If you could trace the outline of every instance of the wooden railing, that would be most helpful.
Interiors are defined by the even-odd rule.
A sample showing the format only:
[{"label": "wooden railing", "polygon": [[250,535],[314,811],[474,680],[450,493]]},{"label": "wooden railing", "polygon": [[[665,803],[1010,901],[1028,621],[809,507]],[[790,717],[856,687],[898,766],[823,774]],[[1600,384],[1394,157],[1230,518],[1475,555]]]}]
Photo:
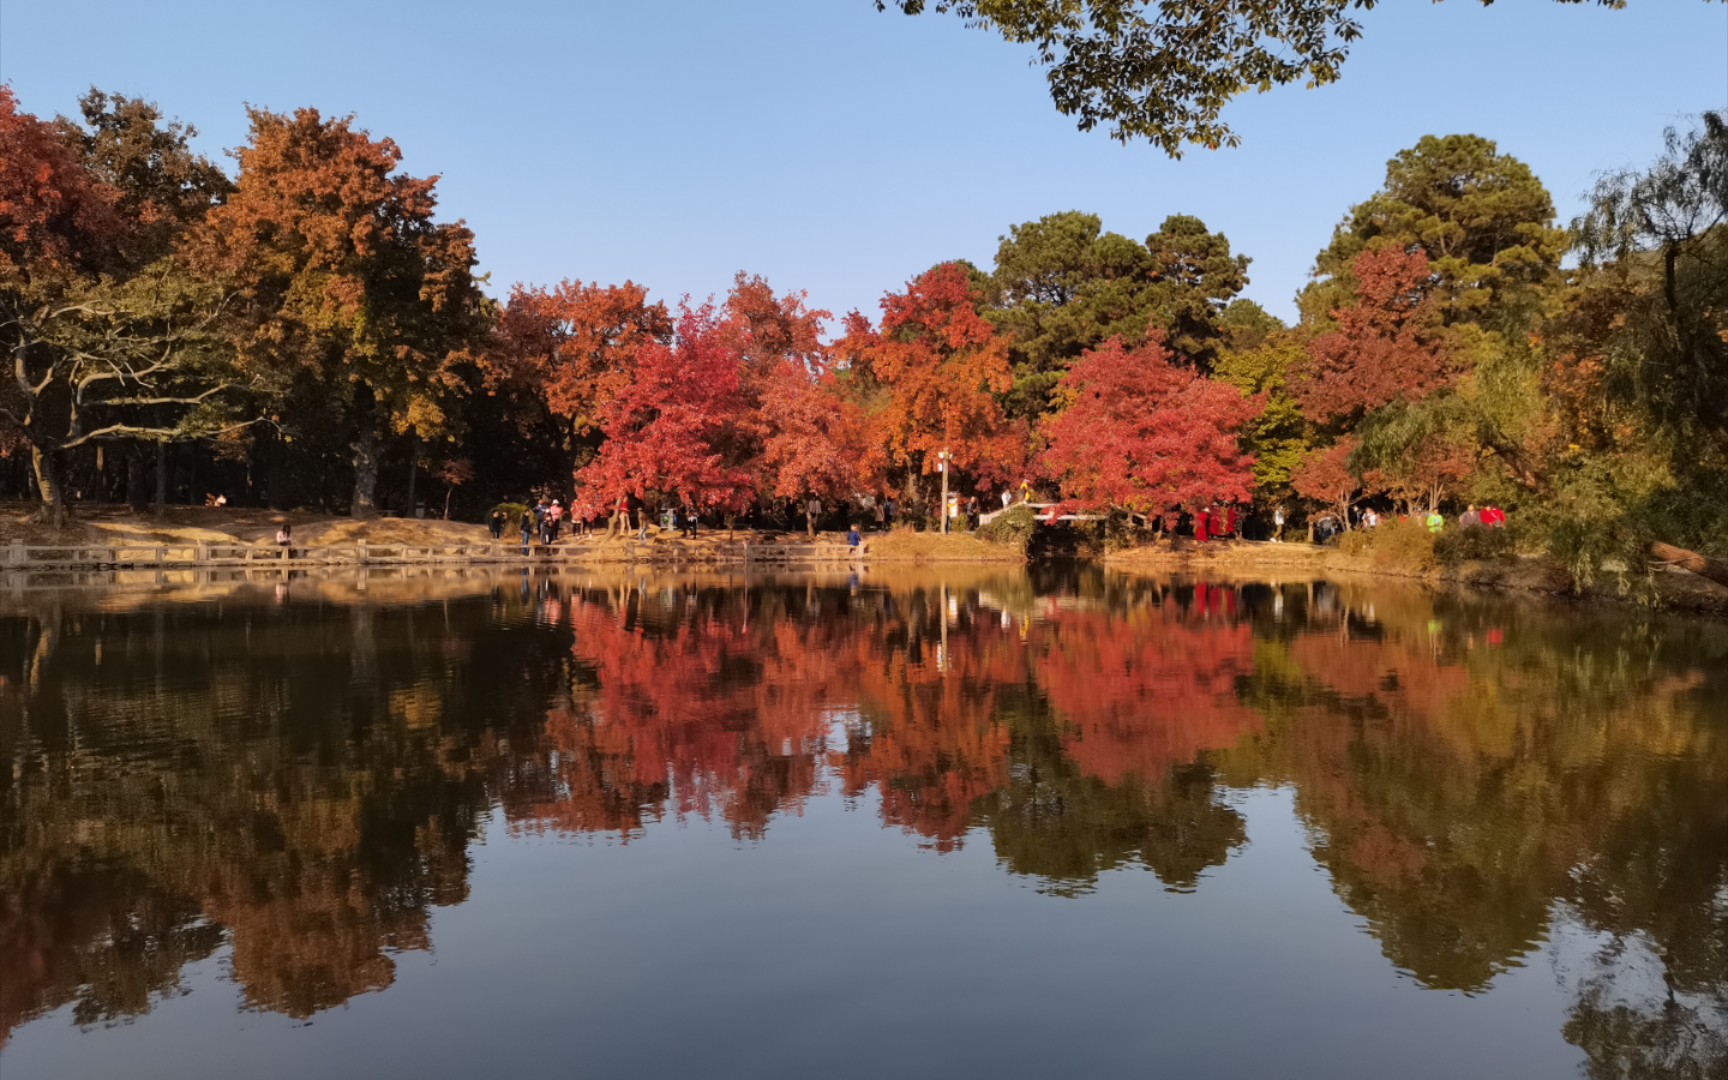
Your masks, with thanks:
[{"label": "wooden railing", "polygon": [[635,562],[708,563],[842,563],[859,561],[863,554],[839,542],[772,544],[741,540],[689,545],[677,540],[579,541],[545,545],[536,542],[526,546],[509,542],[442,545],[423,545],[371,542],[285,547],[200,541],[86,543],[59,545],[25,545],[17,542],[0,548],[0,570],[345,566],[500,563]]}]

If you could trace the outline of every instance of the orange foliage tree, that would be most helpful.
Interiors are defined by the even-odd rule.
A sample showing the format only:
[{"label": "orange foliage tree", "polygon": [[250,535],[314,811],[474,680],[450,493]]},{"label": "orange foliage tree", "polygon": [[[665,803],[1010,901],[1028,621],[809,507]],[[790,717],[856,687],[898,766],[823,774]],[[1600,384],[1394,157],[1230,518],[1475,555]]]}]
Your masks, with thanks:
[{"label": "orange foliage tree", "polygon": [[888,465],[902,472],[910,490],[916,477],[937,472],[940,450],[950,451],[954,468],[986,482],[1006,482],[1025,459],[1025,432],[1008,421],[995,395],[1010,391],[1013,381],[1008,339],[978,313],[979,300],[962,265],[945,262],[910,282],[904,292],[885,295],[880,330],[857,311],[848,316],[845,336],[835,347],[860,389],[872,397],[873,416]]},{"label": "orange foliage tree", "polygon": [[[252,108],[250,143],[235,152],[240,166],[235,190],[192,237],[189,249],[198,264],[232,282],[243,296],[248,325],[240,341],[243,356],[257,372],[297,374],[313,380],[344,406],[353,440],[353,514],[364,517],[375,512],[381,439],[388,432],[432,438],[450,435],[454,418],[451,401],[467,389],[459,367],[472,358],[486,325],[486,306],[476,283],[474,237],[464,223],[435,223],[437,178],[416,178],[396,172],[402,155],[392,139],[374,139],[348,117],[327,119],[310,107],[285,115]],[[323,413],[320,424],[337,423],[332,413]]]}]

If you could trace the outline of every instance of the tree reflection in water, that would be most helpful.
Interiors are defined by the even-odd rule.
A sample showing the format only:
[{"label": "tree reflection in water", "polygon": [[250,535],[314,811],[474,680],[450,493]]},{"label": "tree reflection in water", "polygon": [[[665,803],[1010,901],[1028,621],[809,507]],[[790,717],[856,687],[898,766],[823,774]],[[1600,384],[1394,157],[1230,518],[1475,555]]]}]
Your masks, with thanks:
[{"label": "tree reflection in water", "polygon": [[1003,868],[1056,895],[1084,896],[1113,868],[1142,866],[1173,891],[1194,891],[1246,841],[1246,826],[1226,791],[1270,784],[1290,788],[1316,860],[1395,966],[1430,988],[1479,992],[1562,930],[1589,940],[1595,958],[1564,973],[1576,1001],[1564,1035],[1588,1053],[1594,1076],[1715,1076],[1728,1067],[1728,633],[1716,624],[1315,583],[1225,585],[1092,575],[877,585],[841,579],[730,584],[693,578],[510,582],[487,593],[409,604],[219,601],[106,611],[68,596],[0,620],[0,1035],[68,1003],[78,1025],[135,1017],[181,989],[185,966],[226,948],[246,1005],[303,1017],[392,983],[396,951],[427,948],[430,909],[467,898],[469,842],[494,812],[515,830],[638,840],[675,819],[712,819],[740,841],[763,841],[775,820],[827,795],[848,800],[937,853],[988,842]]}]

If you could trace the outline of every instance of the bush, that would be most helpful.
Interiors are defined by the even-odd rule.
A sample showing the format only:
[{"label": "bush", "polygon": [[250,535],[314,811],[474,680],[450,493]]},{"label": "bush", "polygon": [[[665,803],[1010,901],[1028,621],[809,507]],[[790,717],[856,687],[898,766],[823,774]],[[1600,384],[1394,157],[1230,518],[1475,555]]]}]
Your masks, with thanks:
[{"label": "bush", "polygon": [[504,513],[506,531],[518,529],[521,517],[528,508],[525,504],[509,502],[502,502],[486,512],[484,516],[483,523],[489,524],[493,513],[499,511]]},{"label": "bush", "polygon": [[1508,529],[1480,527],[1461,528],[1451,526],[1435,540],[1433,547],[1434,557],[1443,564],[1451,564],[1479,560],[1501,560],[1516,557],[1516,540]]},{"label": "bush", "polygon": [[1436,537],[1418,520],[1385,520],[1379,527],[1371,530],[1360,529],[1343,535],[1338,542],[1339,550],[1352,557],[1365,559],[1377,568],[1412,573],[1423,573],[1435,564]]},{"label": "bush", "polygon": [[1024,503],[1014,505],[997,516],[978,530],[978,536],[988,542],[1017,546],[1024,549],[1030,542],[1037,528],[1035,511]]}]

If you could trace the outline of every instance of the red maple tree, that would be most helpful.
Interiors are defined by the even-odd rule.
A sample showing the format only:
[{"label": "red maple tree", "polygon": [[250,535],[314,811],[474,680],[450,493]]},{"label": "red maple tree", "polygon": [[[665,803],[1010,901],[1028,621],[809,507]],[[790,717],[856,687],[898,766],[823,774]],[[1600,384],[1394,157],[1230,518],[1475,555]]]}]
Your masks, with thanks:
[{"label": "red maple tree", "polygon": [[879,457],[872,446],[867,419],[858,403],[848,396],[832,373],[813,376],[792,360],[781,360],[761,379],[760,426],[765,434],[760,462],[762,494],[772,498],[795,500],[812,495],[824,500],[841,500],[854,492],[878,487]]},{"label": "red maple tree", "polygon": [[1333,311],[1339,327],[1311,342],[1309,370],[1292,387],[1304,410],[1317,419],[1349,425],[1366,413],[1396,400],[1415,402],[1448,384],[1459,371],[1457,359],[1447,344],[1434,278],[1425,252],[1383,248],[1363,251],[1351,265],[1357,282],[1356,304]]},{"label": "red maple tree", "polygon": [[606,440],[595,460],[575,473],[578,484],[596,505],[610,505],[627,496],[657,504],[670,500],[702,512],[729,514],[744,512],[752,502],[755,484],[754,453],[760,434],[756,427],[756,410],[746,389],[735,336],[711,303],[695,308],[681,307],[674,342],[646,341],[637,352],[634,377],[607,402],[599,418]]},{"label": "red maple tree", "polygon": [[1160,335],[1155,335],[1131,350],[1118,338],[1084,354],[1060,381],[1057,395],[1065,403],[1043,426],[1048,445],[1044,468],[1078,509],[1119,508],[1146,515],[1165,514],[1214,502],[1248,502],[1254,489],[1253,458],[1240,450],[1239,435],[1244,425],[1259,415],[1263,403],[1231,385],[1207,379],[1189,367],[1173,363]]},{"label": "red maple tree", "polygon": [[1290,475],[1291,486],[1299,496],[1324,505],[1337,512],[1340,520],[1348,529],[1349,518],[1348,509],[1363,496],[1363,480],[1349,468],[1349,460],[1357,445],[1356,438],[1347,436],[1330,446],[1309,451]]}]

